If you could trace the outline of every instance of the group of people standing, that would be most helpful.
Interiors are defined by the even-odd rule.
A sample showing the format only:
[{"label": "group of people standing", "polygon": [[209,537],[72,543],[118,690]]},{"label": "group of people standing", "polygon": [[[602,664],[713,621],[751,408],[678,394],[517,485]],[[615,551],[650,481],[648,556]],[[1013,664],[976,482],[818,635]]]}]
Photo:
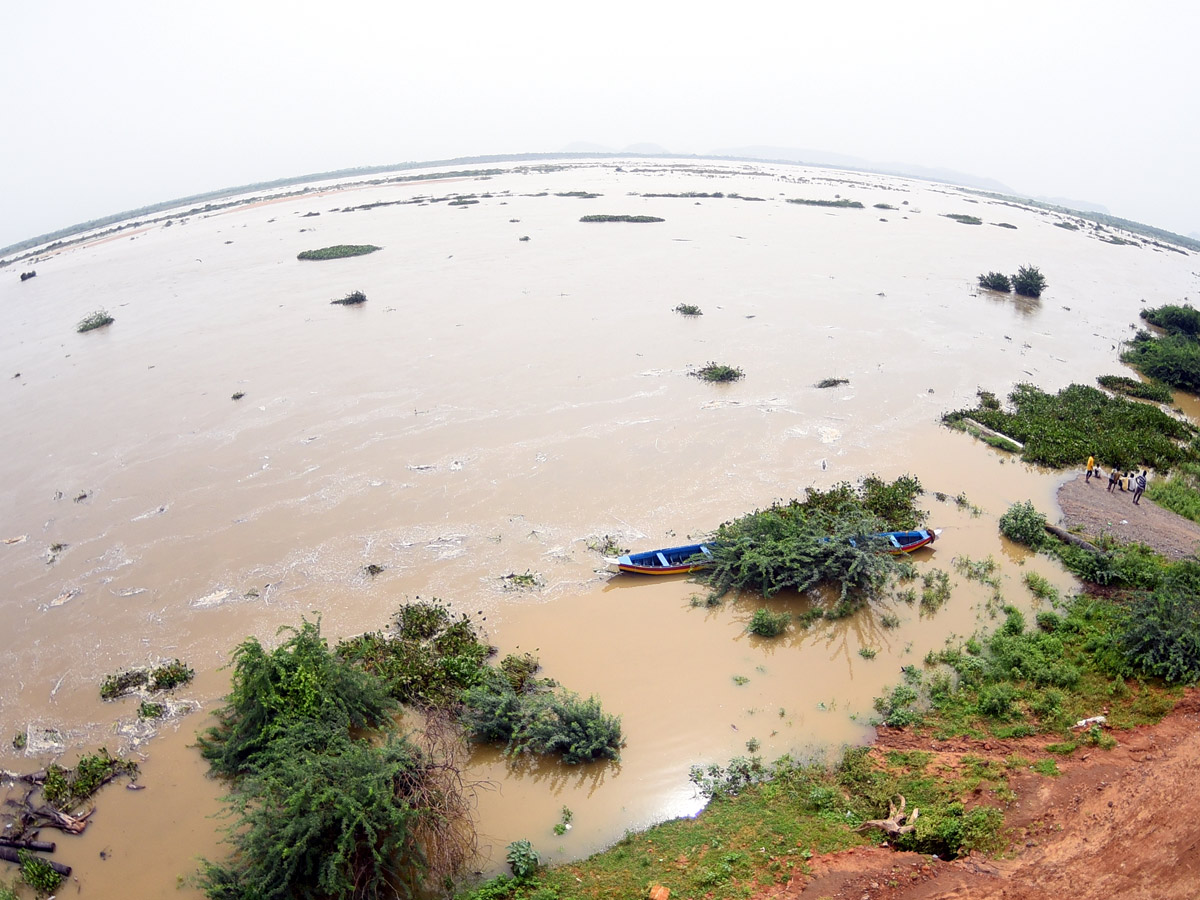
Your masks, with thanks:
[{"label": "group of people standing", "polygon": [[[1132,469],[1124,476],[1115,468],[1110,471],[1108,482],[1108,491],[1112,492],[1117,489],[1134,492],[1133,501],[1134,505],[1140,505],[1140,499],[1145,490],[1147,483],[1147,470],[1143,470],[1140,474],[1136,475]],[[1095,461],[1094,456],[1088,457],[1085,483],[1090,483],[1091,478],[1095,477],[1099,481],[1102,477],[1102,471]]]}]

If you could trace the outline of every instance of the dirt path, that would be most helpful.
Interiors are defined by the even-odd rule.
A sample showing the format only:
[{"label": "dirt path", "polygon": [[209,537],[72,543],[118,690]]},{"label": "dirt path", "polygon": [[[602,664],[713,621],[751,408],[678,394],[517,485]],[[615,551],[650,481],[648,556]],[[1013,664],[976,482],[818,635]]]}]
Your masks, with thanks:
[{"label": "dirt path", "polygon": [[[895,853],[883,846],[857,849],[812,859],[813,875],[764,896],[837,900],[945,900],[1063,900],[1111,900],[1116,897],[1138,900],[1193,900],[1200,895],[1200,794],[1194,783],[1200,759],[1200,691],[1193,689],[1161,724],[1113,734],[1120,744],[1110,752],[1095,750],[1057,761],[1062,774],[1050,779],[1030,772],[1009,782],[1017,798],[1005,807],[1006,823],[1011,829],[1015,858],[992,860],[976,856],[945,862],[912,853]],[[965,753],[1000,761],[1015,753],[1033,760],[1045,758],[1044,737],[1011,741],[931,741],[905,732],[883,729],[873,752],[921,747],[938,755],[934,764],[958,765]]]},{"label": "dirt path", "polygon": [[1118,490],[1108,491],[1107,482],[1094,479],[1085,484],[1085,476],[1081,474],[1060,486],[1057,496],[1062,515],[1061,525],[1069,529],[1078,527],[1091,536],[1109,534],[1123,542],[1137,541],[1148,545],[1174,559],[1184,558],[1195,553],[1200,542],[1200,525],[1158,506],[1144,495],[1137,506],[1132,503],[1132,493]]}]

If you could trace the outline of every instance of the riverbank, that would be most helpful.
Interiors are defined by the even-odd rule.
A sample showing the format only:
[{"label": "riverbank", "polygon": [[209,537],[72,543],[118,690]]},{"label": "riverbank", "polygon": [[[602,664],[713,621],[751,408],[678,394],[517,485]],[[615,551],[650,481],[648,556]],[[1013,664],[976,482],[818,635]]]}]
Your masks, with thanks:
[{"label": "riverbank", "polygon": [[1194,555],[1200,545],[1200,525],[1159,506],[1144,495],[1136,506],[1132,501],[1133,493],[1114,488],[1110,493],[1106,480],[1092,479],[1087,483],[1084,474],[1080,474],[1059,486],[1057,497],[1062,516],[1060,524],[1069,530],[1078,530],[1091,537],[1108,535],[1123,543],[1136,542],[1145,544],[1172,559],[1181,559]]}]

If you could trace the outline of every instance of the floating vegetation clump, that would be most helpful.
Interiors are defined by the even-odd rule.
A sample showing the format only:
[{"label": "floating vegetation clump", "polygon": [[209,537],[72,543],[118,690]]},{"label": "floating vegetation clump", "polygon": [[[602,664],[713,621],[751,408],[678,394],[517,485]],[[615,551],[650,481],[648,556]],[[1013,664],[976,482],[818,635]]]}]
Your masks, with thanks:
[{"label": "floating vegetation clump", "polygon": [[116,320],[104,310],[100,309],[90,314],[80,321],[77,326],[77,332],[82,333],[110,325]]},{"label": "floating vegetation clump", "polygon": [[344,258],[365,255],[377,251],[383,248],[373,245],[334,245],[316,250],[309,250],[301,252],[297,258],[301,260],[326,260]]},{"label": "floating vegetation clump", "polygon": [[713,362],[709,362],[704,366],[690,374],[705,381],[717,383],[726,383],[736,381],[744,377],[744,371],[739,368]]},{"label": "floating vegetation clump", "polygon": [[194,670],[176,658],[173,662],[153,668],[149,674],[149,690],[154,691],[171,690],[191,681],[195,675]]},{"label": "floating vegetation clump", "polygon": [[961,214],[943,214],[944,216],[962,224],[977,225],[983,224],[982,219],[973,215]]},{"label": "floating vegetation clump", "polygon": [[245,392],[239,391],[231,395],[231,399],[235,401],[242,399],[245,395]]},{"label": "floating vegetation clump", "polygon": [[346,295],[344,298],[331,300],[331,304],[340,305],[355,305],[365,303],[367,298],[364,292],[357,290]]},{"label": "floating vegetation clump", "polygon": [[502,577],[501,580],[506,590],[531,589],[538,587],[541,582],[540,576],[527,570],[525,573],[510,573]]},{"label": "floating vegetation clump", "polygon": [[147,684],[149,679],[149,673],[141,668],[136,670],[130,670],[107,676],[101,684],[100,694],[103,700],[111,700],[129,693]]},{"label": "floating vegetation clump", "polygon": [[794,204],[819,207],[834,208],[844,208],[863,209],[864,205],[860,202],[843,199],[828,200],[820,199],[788,198],[786,202]]},{"label": "floating vegetation clump", "polygon": [[616,222],[639,223],[650,223],[663,222],[666,220],[659,217],[643,215],[614,215],[601,214],[597,215],[588,215],[580,218],[579,222]]},{"label": "floating vegetation clump", "polygon": [[685,316],[693,317],[702,315],[702,311],[699,306],[693,304],[681,303],[674,308],[674,311]]},{"label": "floating vegetation clump", "polygon": [[601,194],[587,191],[570,191],[557,193],[554,196],[568,198],[593,199],[602,196]]},{"label": "floating vegetation clump", "polygon": [[875,203],[873,208],[884,210],[897,210],[897,207],[891,205],[886,203]]},{"label": "floating vegetation clump", "polygon": [[849,384],[849,380],[844,378],[838,378],[830,377],[822,380],[815,385],[817,388],[824,389],[836,387],[845,384]]}]

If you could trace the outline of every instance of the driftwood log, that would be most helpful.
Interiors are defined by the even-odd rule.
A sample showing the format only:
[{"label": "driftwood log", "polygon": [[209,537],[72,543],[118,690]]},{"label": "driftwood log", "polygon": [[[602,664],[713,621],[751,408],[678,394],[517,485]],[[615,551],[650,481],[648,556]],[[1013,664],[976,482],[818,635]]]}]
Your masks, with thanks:
[{"label": "driftwood log", "polygon": [[1100,549],[1094,545],[1072,534],[1061,528],[1049,524],[1045,524],[1044,528],[1049,533],[1067,543],[1081,548],[1094,553],[1103,553]]},{"label": "driftwood log", "polygon": [[13,839],[0,837],[0,847],[8,847],[53,853],[57,845],[53,842],[30,840]]},{"label": "driftwood log", "polygon": [[[19,864],[19,850],[11,847],[0,846],[0,860],[3,860]],[[71,874],[71,867],[66,865],[39,857],[38,858],[60,875],[67,876]]]},{"label": "driftwood log", "polygon": [[890,837],[894,838],[912,832],[915,828],[915,823],[919,816],[919,808],[915,807],[911,814],[905,813],[906,801],[903,795],[897,795],[899,802],[899,807],[889,799],[889,815],[887,819],[867,820],[855,830],[861,832],[873,828],[881,829]]}]

